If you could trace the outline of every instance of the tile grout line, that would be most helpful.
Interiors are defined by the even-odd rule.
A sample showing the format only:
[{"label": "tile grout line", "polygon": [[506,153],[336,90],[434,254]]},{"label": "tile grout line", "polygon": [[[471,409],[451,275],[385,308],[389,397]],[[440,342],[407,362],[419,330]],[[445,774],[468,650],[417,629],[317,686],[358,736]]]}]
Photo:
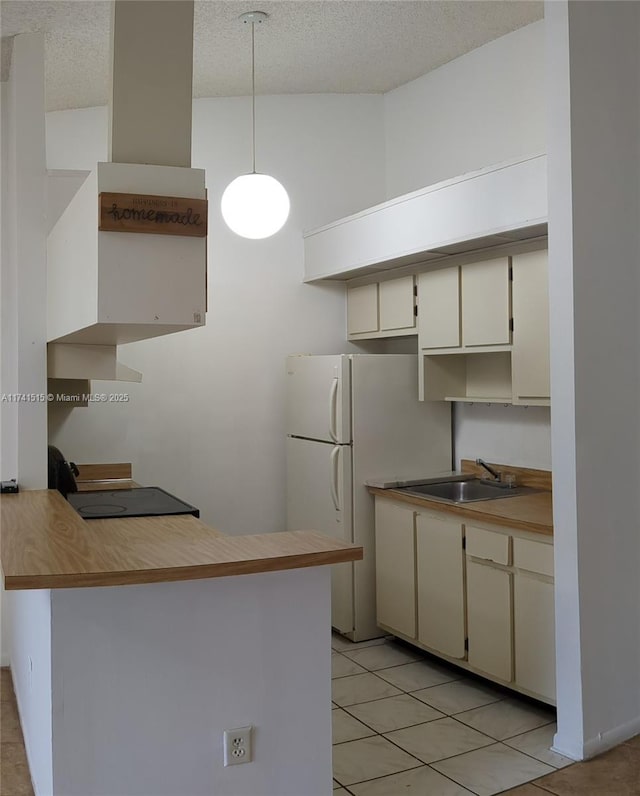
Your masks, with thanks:
[{"label": "tile grout line", "polygon": [[[576,761],[564,766],[558,767],[552,764],[540,759],[529,753],[517,748],[509,746],[505,741],[510,739],[506,739],[503,741],[499,742],[508,748],[520,753],[533,760],[537,762],[542,763],[554,769],[554,772],[549,773],[554,773],[571,767]],[[512,737],[518,737],[517,735]]]}]

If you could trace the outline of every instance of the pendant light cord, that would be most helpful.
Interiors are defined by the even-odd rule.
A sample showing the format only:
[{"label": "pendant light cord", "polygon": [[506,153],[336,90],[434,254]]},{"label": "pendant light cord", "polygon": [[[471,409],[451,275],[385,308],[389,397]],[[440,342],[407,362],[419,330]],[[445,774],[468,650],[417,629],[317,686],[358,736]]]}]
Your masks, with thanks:
[{"label": "pendant light cord", "polygon": [[251,60],[252,82],[252,168],[252,173],[256,174],[256,162],[255,127],[255,24],[252,20],[251,25],[251,51],[252,55]]}]

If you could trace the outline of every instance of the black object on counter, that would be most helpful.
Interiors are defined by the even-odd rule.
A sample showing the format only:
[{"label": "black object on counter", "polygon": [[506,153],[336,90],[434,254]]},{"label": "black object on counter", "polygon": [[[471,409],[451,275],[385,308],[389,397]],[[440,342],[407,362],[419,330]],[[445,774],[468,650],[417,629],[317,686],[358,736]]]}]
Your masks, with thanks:
[{"label": "black object on counter", "polygon": [[67,462],[61,451],[56,446],[48,445],[48,489],[57,489],[65,498],[70,493],[78,492],[74,474],[76,477],[79,473],[77,466],[72,462]]},{"label": "black object on counter", "polygon": [[130,489],[84,491],[71,494],[67,497],[68,501],[84,519],[112,518],[188,514],[199,517],[199,510],[191,505],[177,498],[159,487],[141,487]]}]

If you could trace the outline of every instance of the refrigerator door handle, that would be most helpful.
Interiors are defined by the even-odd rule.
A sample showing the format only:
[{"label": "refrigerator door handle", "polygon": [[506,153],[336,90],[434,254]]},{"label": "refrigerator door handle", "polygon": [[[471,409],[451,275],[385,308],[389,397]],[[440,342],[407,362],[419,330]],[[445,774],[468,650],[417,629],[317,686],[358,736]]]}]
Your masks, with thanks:
[{"label": "refrigerator door handle", "polygon": [[331,490],[331,495],[334,505],[335,511],[340,511],[339,494],[338,488],[339,466],[340,446],[335,446],[330,456],[331,470],[330,484]]},{"label": "refrigerator door handle", "polygon": [[329,397],[329,432],[331,440],[336,443],[339,442],[337,434],[337,403],[339,383],[339,380],[336,376],[333,380]]}]

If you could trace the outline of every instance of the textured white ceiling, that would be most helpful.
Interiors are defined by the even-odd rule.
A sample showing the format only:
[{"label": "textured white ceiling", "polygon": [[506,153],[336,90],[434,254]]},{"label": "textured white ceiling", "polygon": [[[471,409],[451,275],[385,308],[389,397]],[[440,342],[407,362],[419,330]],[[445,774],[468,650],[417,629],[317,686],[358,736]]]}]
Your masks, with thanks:
[{"label": "textured white ceiling", "polygon": [[[483,44],[543,17],[543,2],[525,0],[331,0],[280,0],[265,2],[250,0],[196,0],[194,40],[194,97],[231,96],[250,94],[250,34],[248,28],[237,21],[239,14],[251,10],[263,10],[271,15],[267,23],[256,28],[256,92],[262,94],[285,93],[380,93],[395,88]],[[103,0],[1,0],[0,11],[2,42],[2,80],[7,80],[12,36],[25,32],[45,33],[46,96],[49,110],[105,105],[108,97],[108,64],[111,3]]]}]

